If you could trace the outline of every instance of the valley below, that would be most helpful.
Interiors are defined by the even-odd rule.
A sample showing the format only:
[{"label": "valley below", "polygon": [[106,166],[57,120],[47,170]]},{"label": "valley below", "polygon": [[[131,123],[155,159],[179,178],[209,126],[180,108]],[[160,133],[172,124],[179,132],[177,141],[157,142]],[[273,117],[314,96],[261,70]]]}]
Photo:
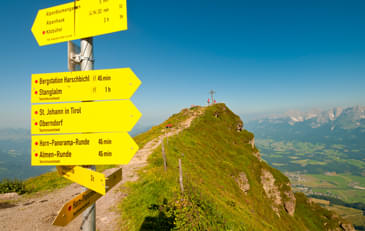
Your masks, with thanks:
[{"label": "valley below", "polygon": [[271,165],[284,173],[290,180],[295,191],[303,192],[308,196],[313,198],[324,207],[335,211],[353,223],[358,230],[365,230],[365,146],[363,140],[365,140],[365,125],[363,117],[364,107],[354,107],[339,110],[343,113],[338,113],[339,109],[334,109],[309,116],[305,114],[285,115],[273,118],[269,117],[247,123],[247,129],[255,133],[255,143],[263,159]]}]

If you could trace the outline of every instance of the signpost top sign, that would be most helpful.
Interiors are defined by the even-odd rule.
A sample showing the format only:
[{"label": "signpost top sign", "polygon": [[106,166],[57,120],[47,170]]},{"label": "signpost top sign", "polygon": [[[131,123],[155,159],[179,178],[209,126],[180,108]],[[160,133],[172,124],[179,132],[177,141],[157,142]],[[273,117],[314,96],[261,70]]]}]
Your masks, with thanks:
[{"label": "signpost top sign", "polygon": [[125,30],[127,30],[127,17],[126,0],[76,0],[76,1],[40,10],[38,12],[31,30],[39,45],[41,46],[89,37],[115,32]]}]

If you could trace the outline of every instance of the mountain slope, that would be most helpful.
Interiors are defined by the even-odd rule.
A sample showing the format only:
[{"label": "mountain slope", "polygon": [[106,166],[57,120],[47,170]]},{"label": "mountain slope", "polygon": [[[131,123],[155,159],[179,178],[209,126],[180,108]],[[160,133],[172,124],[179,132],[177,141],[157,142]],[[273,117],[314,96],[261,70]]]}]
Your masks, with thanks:
[{"label": "mountain slope", "polygon": [[[148,159],[149,164],[141,170],[139,178],[136,182],[127,184],[123,191],[127,194],[120,207],[122,215],[122,230],[129,230],[353,230],[352,226],[348,224],[336,215],[311,202],[301,193],[294,194],[291,190],[290,182],[281,172],[272,168],[260,159],[258,151],[254,144],[254,135],[243,128],[243,124],[239,117],[234,114],[223,104],[216,104],[205,109],[203,114],[196,117],[188,128],[164,141],[164,147],[167,158],[167,171],[164,170],[161,148],[156,149]],[[185,117],[196,111],[203,111],[198,107],[190,109],[185,109],[159,126],[154,127],[147,132],[136,137],[137,142],[143,145],[143,141],[163,135],[165,125],[171,123],[178,127],[177,118]],[[179,183],[179,158],[182,162],[183,182],[184,191],[182,194]]]}]

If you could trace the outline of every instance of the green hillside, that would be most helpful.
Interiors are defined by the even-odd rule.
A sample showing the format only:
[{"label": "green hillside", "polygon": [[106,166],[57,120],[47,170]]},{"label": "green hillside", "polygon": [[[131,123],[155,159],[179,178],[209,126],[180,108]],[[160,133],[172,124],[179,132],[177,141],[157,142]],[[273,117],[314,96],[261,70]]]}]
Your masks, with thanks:
[{"label": "green hillside", "polygon": [[[243,128],[243,124],[239,117],[234,114],[223,104],[218,104],[205,108],[196,107],[191,109],[185,109],[179,113],[174,115],[162,124],[136,137],[136,141],[141,147],[149,141],[163,134],[165,125],[171,123],[177,126],[184,120],[195,113],[204,112],[196,118],[189,127],[178,134],[169,138],[164,144],[167,157],[167,171],[164,170],[161,148],[156,149],[150,157],[148,166],[141,170],[139,180],[127,184],[125,188],[127,195],[120,205],[122,230],[279,230],[353,230],[352,226],[333,213],[308,200],[304,194],[291,192],[290,180],[279,171],[271,167],[259,158],[258,151],[252,142],[254,135]],[[182,163],[184,194],[180,191],[179,176],[179,158]]]}]

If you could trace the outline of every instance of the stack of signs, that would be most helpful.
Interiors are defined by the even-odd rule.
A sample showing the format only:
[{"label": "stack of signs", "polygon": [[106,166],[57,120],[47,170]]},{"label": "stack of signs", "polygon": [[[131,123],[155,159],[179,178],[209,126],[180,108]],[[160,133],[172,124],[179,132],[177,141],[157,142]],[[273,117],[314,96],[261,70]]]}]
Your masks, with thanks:
[{"label": "stack of signs", "polygon": [[[90,189],[66,203],[55,220],[53,224],[64,226],[103,195],[121,180],[121,169],[115,172],[106,178],[103,174],[76,165],[118,165],[127,164],[138,150],[138,146],[128,134],[142,115],[129,99],[139,87],[141,82],[130,68],[121,68],[117,69],[98,70],[40,74],[33,74],[31,88],[31,132],[32,136],[31,153],[31,162],[33,166],[55,165],[60,175]],[[32,28],[33,34],[40,46],[115,32],[127,29],[127,19],[126,0],[74,0],[76,1],[45,9],[39,10]]]},{"label": "stack of signs", "polygon": [[[40,74],[32,74],[32,90],[31,95],[32,108],[31,112],[32,154],[31,162],[33,166],[48,165],[64,166],[85,165],[127,164],[139,148],[128,133],[140,118],[141,114],[129,99],[141,83],[130,68],[117,69]],[[60,171],[69,179],[105,195],[105,178],[90,170],[74,168],[71,172],[65,168]]]}]

